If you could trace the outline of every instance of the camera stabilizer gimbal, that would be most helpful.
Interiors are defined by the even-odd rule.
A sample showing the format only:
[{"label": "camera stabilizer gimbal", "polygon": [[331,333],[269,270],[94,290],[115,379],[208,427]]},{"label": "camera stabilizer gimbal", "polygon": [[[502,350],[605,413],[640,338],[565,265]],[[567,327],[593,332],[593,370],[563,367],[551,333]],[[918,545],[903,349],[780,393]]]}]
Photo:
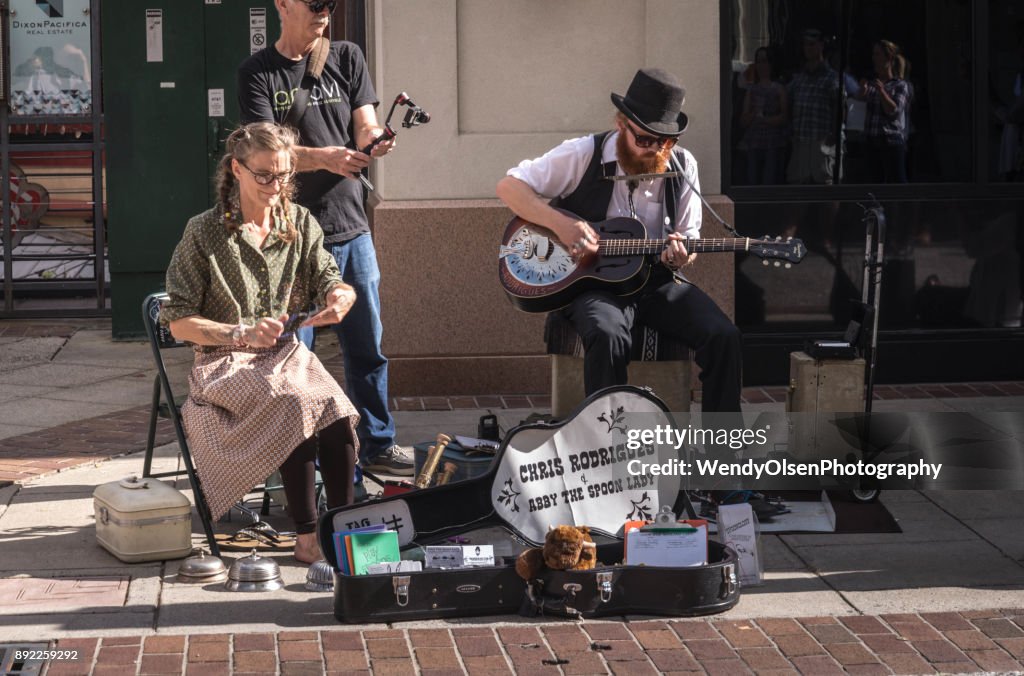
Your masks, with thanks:
[{"label": "camera stabilizer gimbal", "polygon": [[[430,114],[415,104],[405,92],[401,92],[393,101],[385,122],[383,133],[359,151],[368,155],[380,143],[394,138],[398,135],[390,125],[394,113],[397,106],[404,105],[409,107],[401,124],[403,128],[409,128],[427,123],[431,120]],[[359,177],[365,187],[370,191],[374,191],[374,185],[361,173]]]}]

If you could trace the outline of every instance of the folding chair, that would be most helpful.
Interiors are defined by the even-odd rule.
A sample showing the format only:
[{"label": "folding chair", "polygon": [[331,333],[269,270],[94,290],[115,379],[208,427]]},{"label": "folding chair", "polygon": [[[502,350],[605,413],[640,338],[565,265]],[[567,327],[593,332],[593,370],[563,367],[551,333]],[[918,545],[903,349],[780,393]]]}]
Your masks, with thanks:
[{"label": "folding chair", "polygon": [[[160,292],[147,296],[143,303],[143,318],[157,368],[157,374],[154,379],[147,443],[144,459],[143,477],[161,478],[187,475],[196,498],[196,505],[212,554],[219,557],[219,550],[213,533],[212,517],[198,478],[184,432],[179,410],[185,400],[185,396],[174,397],[163,359],[162,350],[189,346],[185,342],[176,340],[168,329],[159,324],[160,305],[169,298],[166,293]],[[152,462],[155,445],[156,429],[159,418],[170,419],[173,424],[185,470],[168,471],[156,473],[152,472]],[[253,523],[261,523],[261,516],[269,516],[272,496],[277,496],[277,502],[283,506],[287,505],[279,474],[275,472],[264,485],[255,489],[263,491],[262,503],[259,514],[240,501],[232,506],[252,519]],[[323,482],[317,471],[315,483],[315,492],[318,509],[326,510]],[[361,486],[361,477],[357,477],[356,484]]]},{"label": "folding chair", "polygon": [[[187,346],[184,342],[176,340],[168,330],[159,323],[160,305],[169,298],[166,293],[155,293],[146,297],[142,306],[144,324],[152,350],[157,369],[154,385],[150,424],[143,475],[155,477],[176,476],[187,474],[194,496],[197,511],[202,523],[211,554],[220,557],[220,551],[213,532],[211,513],[201,487],[187,442],[180,414],[180,400],[175,399],[163,360],[162,350]],[[185,470],[151,474],[153,448],[158,417],[170,418],[174,428]],[[164,398],[161,404],[161,390]]]},{"label": "folding chair", "polygon": [[[186,470],[169,471],[157,473],[152,473],[152,464],[158,419],[171,419],[170,405],[161,396],[162,382],[159,370],[159,363],[163,360],[158,360],[158,373],[154,378],[147,442],[144,459],[143,476],[155,478],[176,477],[186,474]],[[159,324],[158,317],[160,305],[167,296],[161,292],[148,297],[144,303],[144,318],[151,345],[155,333],[160,350],[188,346],[183,342],[175,340],[169,331]],[[260,516],[267,516],[270,512],[271,494],[269,488],[281,489],[281,485],[267,486],[268,491],[264,493],[262,505],[259,515],[240,502],[235,507],[252,518],[254,522],[260,521]],[[179,410],[185,399],[186,395],[178,395],[174,402],[174,408]]]}]

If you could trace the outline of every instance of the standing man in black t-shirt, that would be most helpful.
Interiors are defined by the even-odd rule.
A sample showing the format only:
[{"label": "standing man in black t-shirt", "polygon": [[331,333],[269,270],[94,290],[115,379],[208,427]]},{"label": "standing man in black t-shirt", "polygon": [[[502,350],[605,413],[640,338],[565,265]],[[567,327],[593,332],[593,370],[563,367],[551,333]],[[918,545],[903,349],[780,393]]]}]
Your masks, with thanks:
[{"label": "standing man in black t-shirt", "polygon": [[[324,229],[324,244],[336,259],[344,280],[356,290],[357,301],[343,322],[335,325],[343,356],[347,391],[361,416],[358,431],[363,467],[375,471],[411,476],[415,468],[409,451],[395,444],[395,424],[388,408],[387,383],[388,360],[381,352],[382,329],[378,288],[380,274],[366,216],[360,172],[368,166],[372,157],[358,151],[382,133],[374,109],[378,103],[363,55],[355,44],[341,40],[333,42],[320,79],[309,92],[307,109],[297,124],[301,142],[297,155],[298,185],[295,201],[309,209]],[[281,22],[281,36],[275,43],[248,58],[239,68],[239,98],[241,123],[265,121],[284,122],[303,77],[308,56],[326,29],[336,0],[274,0]],[[378,144],[371,153],[375,159],[384,156],[395,147],[392,140]],[[307,342],[312,350],[312,335]]]}]

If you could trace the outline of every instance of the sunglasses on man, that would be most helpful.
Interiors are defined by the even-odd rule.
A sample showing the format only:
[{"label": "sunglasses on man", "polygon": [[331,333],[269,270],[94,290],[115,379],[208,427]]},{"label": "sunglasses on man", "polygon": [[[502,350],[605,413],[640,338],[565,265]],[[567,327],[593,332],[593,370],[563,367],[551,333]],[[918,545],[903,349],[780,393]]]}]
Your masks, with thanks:
[{"label": "sunglasses on man", "polygon": [[673,147],[679,138],[673,136],[651,136],[638,133],[631,125],[627,124],[625,126],[631,133],[637,146],[644,149],[656,146],[660,148]]},{"label": "sunglasses on man", "polygon": [[299,2],[307,6],[313,14],[320,14],[326,7],[329,13],[333,13],[337,5],[337,0],[296,0]]}]

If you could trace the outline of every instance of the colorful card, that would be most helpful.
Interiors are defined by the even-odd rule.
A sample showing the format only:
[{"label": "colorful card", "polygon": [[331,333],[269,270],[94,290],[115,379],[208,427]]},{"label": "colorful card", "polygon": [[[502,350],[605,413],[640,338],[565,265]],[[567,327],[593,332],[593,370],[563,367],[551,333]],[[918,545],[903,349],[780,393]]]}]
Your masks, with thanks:
[{"label": "colorful card", "polygon": [[385,531],[372,533],[354,533],[346,536],[346,541],[350,543],[352,556],[352,570],[354,575],[365,575],[369,566],[378,563],[399,561],[401,557],[399,548],[397,531]]},{"label": "colorful card", "polygon": [[382,532],[387,530],[387,526],[383,524],[368,526],[333,533],[333,539],[337,568],[342,574],[351,575],[351,570],[344,540],[345,536],[355,533],[370,532]]}]

